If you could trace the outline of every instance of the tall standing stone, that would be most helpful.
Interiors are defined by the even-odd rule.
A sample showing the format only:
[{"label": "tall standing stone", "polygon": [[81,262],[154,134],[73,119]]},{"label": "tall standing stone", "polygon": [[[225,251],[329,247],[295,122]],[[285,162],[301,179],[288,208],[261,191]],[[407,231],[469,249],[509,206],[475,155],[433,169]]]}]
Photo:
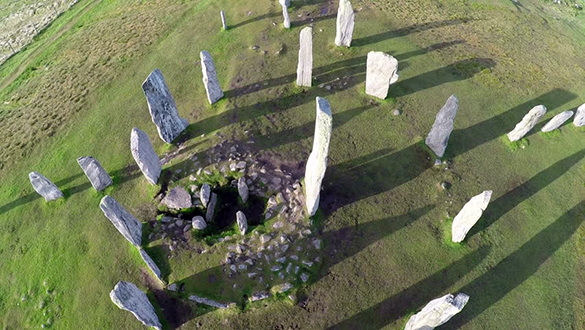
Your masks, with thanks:
[{"label": "tall standing stone", "polygon": [[367,56],[366,88],[366,94],[374,96],[384,100],[388,94],[389,86],[397,81],[399,77],[397,73],[398,69],[398,61],[393,57],[385,53],[377,51],[370,51]]},{"label": "tall standing stone", "polygon": [[88,178],[91,184],[96,191],[101,191],[109,186],[113,183],[111,178],[107,172],[95,158],[87,156],[89,157],[81,157],[77,159],[79,165]]},{"label": "tall standing stone", "polygon": [[224,94],[219,84],[215,67],[213,60],[209,52],[205,51],[201,51],[200,55],[203,77],[203,81],[206,91],[209,103],[212,104],[216,102],[224,96]]},{"label": "tall standing stone", "polygon": [[288,29],[289,27],[290,29],[290,18],[288,13],[288,9],[290,5],[290,0],[279,0],[279,2],[282,8],[283,16],[283,26]]},{"label": "tall standing stone", "polygon": [[541,117],[545,115],[547,110],[544,105],[538,105],[531,109],[515,127],[514,130],[508,133],[507,134],[508,139],[512,142],[520,140],[523,137],[537,124]]},{"label": "tall standing stone", "polygon": [[464,206],[454,219],[452,225],[452,241],[457,243],[462,242],[469,231],[476,223],[480,218],[487,207],[491,198],[492,192],[491,190],[486,190],[470,199]]},{"label": "tall standing stone", "polygon": [[201,188],[200,192],[199,193],[200,200],[203,206],[206,208],[210,200],[211,194],[211,188],[209,184],[208,183],[204,183]]},{"label": "tall standing stone", "polygon": [[249,197],[249,188],[244,177],[240,177],[237,182],[238,192],[243,203],[246,203]]},{"label": "tall standing stone", "polygon": [[225,13],[222,9],[220,12],[221,22],[222,20],[222,26],[223,30],[227,30],[227,24],[225,16]]},{"label": "tall standing stone", "polygon": [[297,76],[297,85],[302,86],[311,87],[312,79],[312,67],[313,63],[312,42],[312,27],[306,27],[300,31],[300,46],[298,59]]},{"label": "tall standing stone", "polygon": [[340,0],[338,9],[336,27],[336,34],[335,43],[337,46],[341,46],[350,47],[351,42],[354,28],[354,12],[350,0]]},{"label": "tall standing stone", "polygon": [[313,148],[306,165],[305,178],[305,189],[307,210],[310,216],[314,215],[318,208],[322,181],[326,171],[328,152],[332,129],[332,116],[329,102],[325,98],[316,97],[316,121]]},{"label": "tall standing stone", "polygon": [[162,166],[158,157],[153,147],[147,134],[134,126],[131,133],[131,152],[135,161],[146,178],[152,185],[156,185],[159,177],[162,170]]},{"label": "tall standing stone", "polygon": [[211,196],[207,207],[205,220],[206,220],[207,223],[210,223],[213,219],[215,211],[215,208],[218,200],[217,195],[216,193],[211,193]]},{"label": "tall standing stone", "polygon": [[161,272],[157,265],[156,264],[148,254],[141,248],[139,248],[139,252],[143,260],[146,264],[148,268],[149,268],[159,281],[164,283],[163,278],[162,280]]},{"label": "tall standing stone", "polygon": [[156,314],[153,306],[148,299],[145,293],[140,290],[137,286],[129,282],[119,281],[110,293],[110,297],[113,303],[121,309],[131,312],[137,319],[145,325],[153,327],[156,329],[161,330],[162,326]]},{"label": "tall standing stone", "polygon": [[541,131],[544,132],[549,132],[554,130],[558,128],[565,122],[573,116],[574,112],[569,110],[570,111],[565,111],[556,115],[546,124],[542,127]]},{"label": "tall standing stone", "polygon": [[113,198],[107,195],[100,201],[100,207],[105,216],[109,219],[119,232],[132,244],[137,247],[140,247],[142,236],[142,223],[127,211]]},{"label": "tall standing stone", "polygon": [[405,330],[431,330],[445,323],[462,310],[469,300],[469,296],[463,293],[459,293],[455,298],[451,293],[431,301],[418,313],[412,316],[406,325]]},{"label": "tall standing stone", "polygon": [[575,116],[573,122],[574,126],[578,127],[585,126],[585,103],[577,108]]},{"label": "tall standing stone", "polygon": [[150,114],[153,122],[157,127],[160,138],[165,142],[170,143],[188,126],[188,122],[179,116],[175,102],[168,88],[162,73],[159,69],[155,69],[147,78],[142,85],[143,91],[147,99]]},{"label": "tall standing stone", "polygon": [[454,119],[457,113],[459,105],[459,101],[455,95],[451,95],[444,106],[439,111],[430,132],[425,141],[426,145],[440,158],[442,158],[447,147],[449,138],[454,126]]},{"label": "tall standing stone", "polygon": [[29,175],[29,179],[34,190],[45,199],[46,203],[47,202],[61,198],[64,198],[62,193],[55,184],[41,174],[37,172],[30,172]]},{"label": "tall standing stone", "polygon": [[248,227],[247,219],[245,215],[242,211],[238,211],[236,214],[236,220],[241,234],[244,235],[246,234]]}]

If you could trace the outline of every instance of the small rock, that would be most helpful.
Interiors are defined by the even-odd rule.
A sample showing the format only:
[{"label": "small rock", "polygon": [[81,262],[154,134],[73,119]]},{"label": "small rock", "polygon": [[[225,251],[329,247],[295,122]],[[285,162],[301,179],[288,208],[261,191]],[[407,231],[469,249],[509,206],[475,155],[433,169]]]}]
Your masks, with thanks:
[{"label": "small rock", "polygon": [[309,277],[309,275],[305,273],[302,273],[300,277],[301,277],[302,282],[305,283],[308,281]]}]

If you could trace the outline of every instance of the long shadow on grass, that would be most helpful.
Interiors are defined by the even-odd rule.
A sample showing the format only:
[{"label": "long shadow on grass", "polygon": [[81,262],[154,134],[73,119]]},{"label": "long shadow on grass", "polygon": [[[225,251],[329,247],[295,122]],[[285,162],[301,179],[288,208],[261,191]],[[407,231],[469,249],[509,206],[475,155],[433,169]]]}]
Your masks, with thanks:
[{"label": "long shadow on grass", "polygon": [[[416,283],[385,300],[327,329],[380,329],[397,320],[411,312],[416,312],[431,300],[446,294],[445,290],[447,290],[460,279],[474,269],[488,255],[490,248],[484,246],[468,254],[444,268],[434,273],[428,277]],[[472,294],[471,299],[475,299]]]},{"label": "long shadow on grass", "polygon": [[516,251],[508,256],[487,272],[482,275],[469,284],[463,287],[460,291],[470,295],[471,299],[461,313],[457,315],[445,325],[445,329],[459,329],[499,301],[538,271],[539,267],[545,262],[574,234],[585,219],[585,201],[581,201],[533,237]]}]

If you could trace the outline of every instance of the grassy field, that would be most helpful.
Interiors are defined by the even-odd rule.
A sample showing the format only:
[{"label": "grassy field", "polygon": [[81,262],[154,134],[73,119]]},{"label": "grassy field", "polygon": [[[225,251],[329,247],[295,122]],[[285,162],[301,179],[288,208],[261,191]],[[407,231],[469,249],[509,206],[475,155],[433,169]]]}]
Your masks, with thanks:
[{"label": "grassy field", "polygon": [[[201,308],[179,300],[171,300],[180,316],[156,306],[166,328],[299,329],[399,329],[427,302],[446,293],[465,292],[472,297],[463,311],[440,329],[585,329],[585,164],[584,131],[568,123],[555,134],[537,134],[544,120],[521,143],[527,147],[514,149],[504,137],[533,105],[544,104],[549,109],[545,119],[585,103],[583,14],[571,8],[538,0],[512,1],[460,0],[353,0],[357,20],[351,49],[334,47],[336,1],[292,0],[290,31],[282,28],[278,1],[179,0],[167,1],[81,1],[40,35],[37,40],[0,67],[0,279],[0,323],[3,329],[32,329],[48,323],[55,329],[143,329],[133,316],[112,304],[107,294],[120,279],[148,288],[141,258],[98,209],[101,194],[95,193],[74,159],[91,154],[110,172],[116,184],[109,193],[141,220],[152,220],[152,188],[137,170],[129,150],[130,130],[136,126],[148,133],[159,154],[175,150],[157,138],[140,85],[154,68],[161,68],[181,114],[192,124],[180,139],[187,150],[164,168],[180,167],[192,153],[204,153],[222,140],[251,141],[261,156],[302,174],[313,141],[315,96],[327,97],[332,107],[334,128],[321,206],[324,263],[294,304],[286,300],[223,311]],[[374,49],[386,52],[399,59],[400,82],[392,86],[388,100],[376,100],[364,95],[365,55]],[[452,93],[461,101],[445,159],[448,163],[437,169],[422,143],[439,109]],[[462,245],[449,244],[450,221],[468,199],[486,189],[494,191],[489,207]],[[163,272],[168,281],[201,280],[220,265],[222,254],[190,254],[165,261]],[[314,88],[295,87],[299,31],[312,23],[314,31]],[[226,98],[209,107],[203,88],[199,56],[201,49],[212,53]],[[61,187],[67,199],[47,205],[29,185],[27,173],[39,171]],[[230,30],[221,32],[219,10],[225,9]],[[443,180],[453,184],[447,191],[438,186]]]}]

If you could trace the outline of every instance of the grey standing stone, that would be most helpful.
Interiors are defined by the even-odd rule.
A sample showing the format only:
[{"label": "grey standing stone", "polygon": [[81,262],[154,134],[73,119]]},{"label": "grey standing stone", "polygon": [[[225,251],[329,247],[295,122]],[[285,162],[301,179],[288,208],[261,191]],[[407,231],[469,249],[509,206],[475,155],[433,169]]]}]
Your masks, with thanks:
[{"label": "grey standing stone", "polygon": [[537,124],[541,117],[545,115],[547,110],[544,105],[538,105],[531,109],[515,127],[514,130],[508,133],[507,134],[508,139],[512,142],[520,140],[523,137]]},{"label": "grey standing stone", "polygon": [[585,126],[585,103],[577,108],[575,116],[573,122],[574,126],[578,127]]},{"label": "grey standing stone", "polygon": [[431,330],[445,323],[462,310],[469,300],[469,296],[463,293],[459,293],[455,298],[452,294],[448,294],[440,298],[431,301],[418,313],[412,316],[406,325],[405,330]]},{"label": "grey standing stone", "polygon": [[98,191],[101,191],[109,186],[113,183],[111,178],[109,175],[97,160],[92,157],[81,157],[76,160],[88,178],[94,189]]},{"label": "grey standing stone", "polygon": [[236,214],[236,220],[241,234],[244,235],[246,234],[248,227],[247,219],[245,215],[242,211],[238,211]]},{"label": "grey standing stone", "polygon": [[123,236],[132,244],[137,247],[140,247],[142,235],[142,223],[127,211],[114,199],[107,195],[100,201],[100,207],[104,214],[114,225]]},{"label": "grey standing stone", "polygon": [[200,304],[204,304],[210,306],[223,309],[230,307],[230,304],[224,304],[207,298],[201,297],[194,295],[189,295],[188,299]]},{"label": "grey standing stone", "polygon": [[211,56],[206,50],[200,52],[201,65],[202,67],[203,81],[206,91],[209,103],[212,104],[216,102],[224,96],[224,94],[220,86],[215,67],[214,62]]},{"label": "grey standing stone", "polygon": [[113,303],[121,309],[131,312],[137,319],[145,325],[153,327],[160,330],[162,326],[156,314],[153,306],[148,299],[145,293],[140,290],[137,286],[129,282],[119,281],[110,293],[110,297]]},{"label": "grey standing stone", "polygon": [[221,9],[220,13],[222,24],[222,26],[223,30],[227,30],[228,29],[226,20],[225,16],[225,12],[222,10]]},{"label": "grey standing stone", "polygon": [[207,207],[206,216],[206,222],[208,223],[212,221],[214,216],[215,209],[217,202],[217,196],[215,193],[211,193],[211,197],[209,203]]},{"label": "grey standing stone", "polygon": [[167,207],[174,209],[179,209],[188,208],[192,207],[192,200],[191,196],[184,188],[180,187],[176,187],[171,190],[168,193],[162,201]]},{"label": "grey standing stone", "polygon": [[445,151],[447,147],[449,138],[454,126],[454,120],[458,110],[459,104],[459,100],[453,95],[451,95],[444,106],[439,111],[430,132],[425,141],[426,145],[439,157],[443,157]]},{"label": "grey standing stone", "polygon": [[565,111],[563,112],[558,114],[551,119],[547,124],[542,127],[541,131],[544,132],[549,132],[554,130],[560,127],[561,125],[572,117],[574,113],[573,111]]},{"label": "grey standing stone", "polygon": [[322,181],[326,171],[328,152],[332,128],[332,116],[329,102],[323,98],[317,97],[316,100],[317,105],[316,110],[316,121],[313,148],[306,165],[305,176],[305,189],[307,210],[310,216],[314,215],[318,208]]},{"label": "grey standing stone", "polygon": [[131,133],[131,151],[134,159],[142,172],[146,178],[152,185],[156,185],[159,177],[162,170],[162,166],[159,158],[155,151],[147,134],[134,126]]},{"label": "grey standing stone", "polygon": [[350,47],[351,42],[354,28],[354,12],[350,0],[340,0],[337,15],[335,44],[338,46]]},{"label": "grey standing stone", "polygon": [[389,86],[397,81],[399,77],[397,73],[398,69],[398,61],[393,57],[385,53],[377,51],[370,51],[367,56],[366,89],[366,94],[374,96],[384,100],[388,94]]},{"label": "grey standing stone", "polygon": [[45,199],[46,203],[47,202],[58,199],[64,197],[62,193],[55,184],[54,184],[48,179],[41,174],[37,172],[30,172],[29,175],[29,179],[34,190]]},{"label": "grey standing stone", "polygon": [[196,216],[192,218],[192,225],[193,229],[198,230],[203,230],[207,227],[207,223],[206,222],[202,216]]},{"label": "grey standing stone", "polygon": [[153,122],[157,127],[160,138],[166,143],[170,143],[188,126],[188,122],[179,116],[175,102],[168,88],[161,71],[156,68],[147,78],[142,85],[142,88],[147,100],[151,117]]},{"label": "grey standing stone", "polygon": [[146,264],[148,268],[149,268],[159,281],[164,282],[161,276],[161,272],[157,265],[156,264],[148,254],[141,248],[139,248],[139,252],[143,260]]},{"label": "grey standing stone", "polygon": [[238,192],[241,198],[243,203],[246,203],[249,197],[249,189],[244,177],[240,177],[238,180]]},{"label": "grey standing stone", "polygon": [[279,0],[279,2],[282,8],[283,16],[283,26],[288,29],[289,27],[290,29],[290,18],[288,13],[288,9],[290,5],[290,0]]},{"label": "grey standing stone", "polygon": [[480,218],[487,207],[491,198],[492,192],[491,190],[486,190],[470,199],[464,206],[454,219],[452,225],[452,241],[457,243],[462,242],[469,231],[472,227]]},{"label": "grey standing stone", "polygon": [[312,43],[312,27],[306,27],[301,30],[300,35],[300,46],[298,59],[297,76],[297,85],[302,86],[311,87],[312,81],[312,68],[313,64]]},{"label": "grey standing stone", "polygon": [[201,188],[199,196],[201,202],[204,207],[207,207],[208,204],[210,199],[211,193],[211,188],[209,184],[205,182]]}]

